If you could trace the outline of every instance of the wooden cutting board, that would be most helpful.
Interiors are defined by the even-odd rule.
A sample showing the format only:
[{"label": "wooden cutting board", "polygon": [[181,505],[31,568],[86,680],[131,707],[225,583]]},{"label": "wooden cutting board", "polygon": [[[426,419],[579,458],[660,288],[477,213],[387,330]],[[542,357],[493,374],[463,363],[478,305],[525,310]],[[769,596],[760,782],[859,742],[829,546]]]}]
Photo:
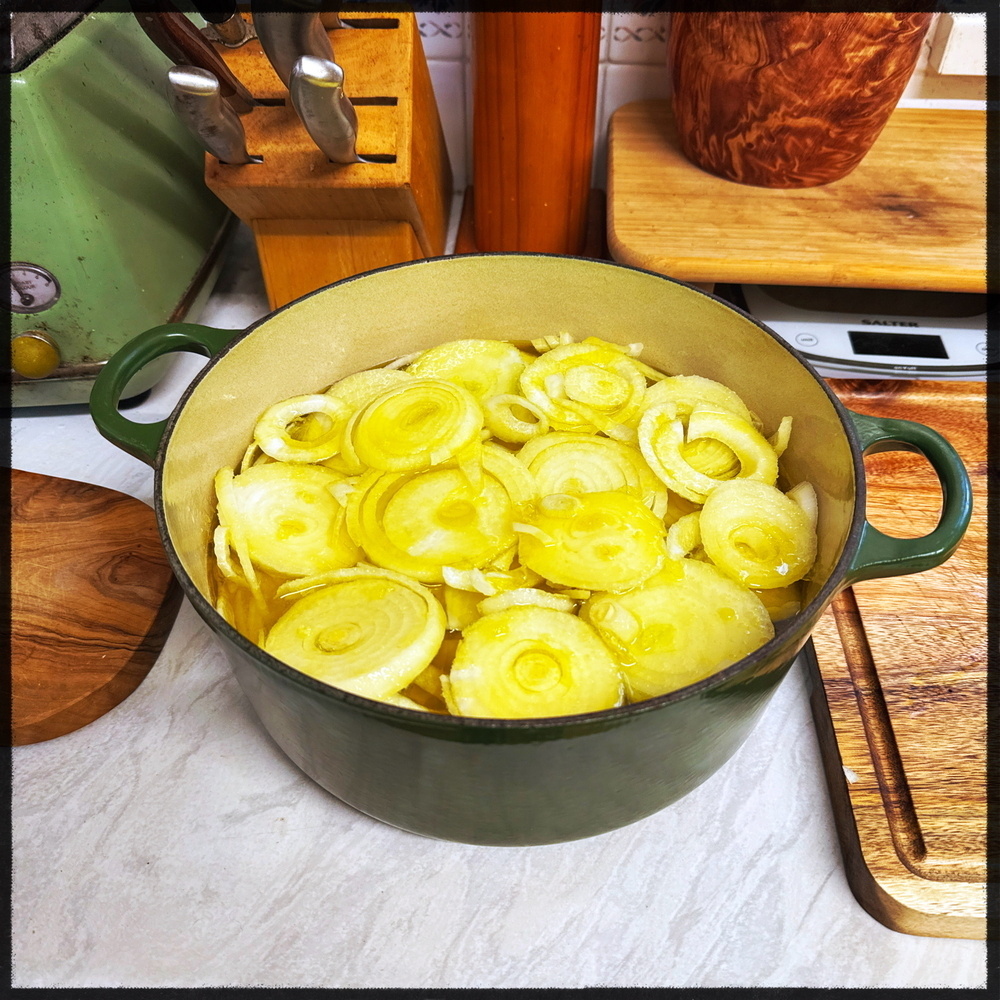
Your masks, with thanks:
[{"label": "wooden cutting board", "polygon": [[[972,478],[974,507],[970,528],[955,554],[939,568],[913,575],[860,582],[837,597],[813,633],[812,705],[848,876],[854,894],[867,911],[892,929],[916,935],[965,938],[985,938],[986,812],[987,578],[987,439],[985,383],[829,380],[846,406],[861,413],[915,420],[939,430],[958,450]],[[941,491],[928,463],[915,453],[885,452],[866,458],[869,521],[888,534],[913,537],[927,533],[937,521]]]},{"label": "wooden cutting board", "polygon": [[724,180],[697,167],[683,155],[669,100],[645,100],[623,105],[611,116],[608,137],[608,245],[614,259],[686,281],[927,289],[938,291],[984,292],[986,288],[986,112],[970,110],[897,108],[868,154],[849,175],[832,183],[804,189],[767,189]]},{"label": "wooden cutting board", "polygon": [[65,735],[95,720],[125,699],[147,675],[162,647],[179,608],[181,595],[159,538],[154,511],[137,499],[103,487],[11,469],[11,621],[12,745],[35,743]]}]

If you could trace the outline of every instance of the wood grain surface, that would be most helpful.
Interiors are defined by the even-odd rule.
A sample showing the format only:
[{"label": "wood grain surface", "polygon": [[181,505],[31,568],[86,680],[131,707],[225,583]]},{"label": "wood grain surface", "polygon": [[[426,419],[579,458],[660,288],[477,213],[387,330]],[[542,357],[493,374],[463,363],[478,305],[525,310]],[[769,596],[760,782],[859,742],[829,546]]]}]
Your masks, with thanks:
[{"label": "wood grain surface", "polygon": [[474,205],[475,241],[482,251],[515,251],[581,254],[586,244],[587,210],[591,181],[599,58],[601,13],[597,12],[476,12],[473,16],[473,169],[476,194]]},{"label": "wood grain surface", "polygon": [[18,470],[11,470],[11,617],[12,745],[36,743],[73,732],[108,712],[135,690],[155,662],[180,606],[181,594],[158,536],[154,512],[143,502],[107,488]]},{"label": "wood grain surface", "polygon": [[609,135],[608,242],[613,258],[686,281],[925,289],[939,291],[985,292],[986,246],[986,114],[977,110],[897,109],[867,156],[846,178],[821,186],[794,190],[753,187],[719,178],[696,167],[681,151],[669,101],[639,101],[620,107],[611,118]]},{"label": "wood grain surface", "polygon": [[292,106],[288,94],[256,38],[233,50],[217,44],[218,54],[262,105],[242,117],[249,154],[263,157],[262,163],[229,166],[206,154],[205,184],[254,231],[269,303],[274,308],[332,282],[367,269],[444,253],[452,194],[452,176],[440,118],[414,15],[402,11],[384,15],[364,14],[369,27],[328,30],[335,57],[345,72],[344,90],[354,103],[358,121],[357,153],[362,157],[394,157],[394,161],[332,164],[315,145]]},{"label": "wood grain surface", "polygon": [[[970,527],[954,556],[938,568],[918,574],[861,582],[838,596],[813,633],[816,667],[813,708],[849,877],[854,893],[870,914],[894,929],[918,935],[981,938],[985,933],[986,830],[987,553],[986,399],[984,383],[830,380],[843,402],[857,412],[919,421],[939,431],[957,448],[973,482],[974,511]],[[866,458],[868,519],[882,531],[905,538],[924,535],[935,526],[940,508],[940,487],[927,461],[911,452],[885,452]]]},{"label": "wood grain surface", "polygon": [[394,263],[420,259],[425,255],[409,222],[385,220],[271,219],[264,218],[251,221],[263,275],[267,275],[267,286],[275,307],[304,295],[337,279]]},{"label": "wood grain surface", "polygon": [[[588,202],[584,244],[579,252],[581,256],[602,260],[609,260],[605,229],[606,209],[606,195],[602,189],[595,188],[590,190]],[[459,254],[480,252],[482,248],[477,244],[474,217],[475,186],[470,186],[465,190],[456,237],[454,252]]]},{"label": "wood grain surface", "polygon": [[677,12],[672,17],[668,54],[673,90],[673,106],[681,147],[687,157],[707,171],[744,184],[784,188],[819,186],[843,177],[858,165],[882,130],[904,90],[919,56],[933,13],[765,12]]}]

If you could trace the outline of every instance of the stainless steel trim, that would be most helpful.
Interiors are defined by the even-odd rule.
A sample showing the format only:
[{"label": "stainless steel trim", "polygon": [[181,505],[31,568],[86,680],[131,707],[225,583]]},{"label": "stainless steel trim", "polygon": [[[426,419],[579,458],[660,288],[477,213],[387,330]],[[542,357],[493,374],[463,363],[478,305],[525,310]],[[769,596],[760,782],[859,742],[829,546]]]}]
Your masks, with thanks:
[{"label": "stainless steel trim", "polygon": [[218,79],[209,71],[195,66],[174,66],[168,72],[168,98],[176,115],[199,140],[207,151],[226,164],[245,164],[262,162],[260,157],[251,156],[246,149],[244,128],[238,116],[222,98]]},{"label": "stainless steel trim", "polygon": [[344,92],[344,74],[342,68],[332,61],[303,55],[293,67],[290,82],[291,100],[305,127],[318,147],[333,163],[346,163],[365,162],[357,155],[356,148],[358,122],[355,110]]}]

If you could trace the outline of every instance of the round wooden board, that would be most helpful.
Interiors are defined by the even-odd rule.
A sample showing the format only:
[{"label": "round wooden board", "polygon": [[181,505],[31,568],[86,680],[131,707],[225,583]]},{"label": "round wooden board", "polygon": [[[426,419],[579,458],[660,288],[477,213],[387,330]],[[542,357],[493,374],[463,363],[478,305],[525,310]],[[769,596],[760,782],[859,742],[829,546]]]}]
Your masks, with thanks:
[{"label": "round wooden board", "polygon": [[104,487],[11,469],[11,744],[37,743],[70,733],[92,722],[125,699],[147,675],[162,648],[178,610],[182,596],[159,538],[154,512],[141,501]]}]

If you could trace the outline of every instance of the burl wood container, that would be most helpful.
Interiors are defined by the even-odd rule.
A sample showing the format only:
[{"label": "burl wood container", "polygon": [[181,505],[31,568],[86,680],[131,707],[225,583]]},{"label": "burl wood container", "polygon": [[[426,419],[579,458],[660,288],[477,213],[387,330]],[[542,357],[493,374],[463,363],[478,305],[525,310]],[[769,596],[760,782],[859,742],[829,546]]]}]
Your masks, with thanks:
[{"label": "burl wood container", "polygon": [[672,19],[667,59],[673,86],[673,108],[683,152],[693,163],[715,175],[752,186],[790,188],[823,185],[845,176],[864,158],[887,122],[911,76],[933,15],[929,13],[677,12]]}]

